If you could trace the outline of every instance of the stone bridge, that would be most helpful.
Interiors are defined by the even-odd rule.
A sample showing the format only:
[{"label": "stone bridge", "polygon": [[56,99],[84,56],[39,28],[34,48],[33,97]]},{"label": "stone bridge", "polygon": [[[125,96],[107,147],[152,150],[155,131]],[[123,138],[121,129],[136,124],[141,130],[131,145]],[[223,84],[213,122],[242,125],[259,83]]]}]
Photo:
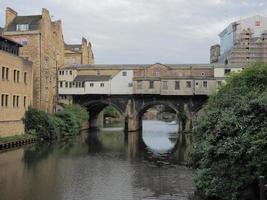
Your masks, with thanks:
[{"label": "stone bridge", "polygon": [[[88,94],[86,95],[73,95],[73,102],[81,105],[87,108],[90,115],[89,126],[93,129],[98,127],[98,117],[101,111],[106,107],[110,105],[116,108],[125,118],[125,131],[130,132],[136,132],[142,129],[142,117],[145,112],[150,108],[156,105],[164,105],[170,108],[175,111],[180,124],[179,128],[180,130],[189,131],[192,129],[193,125],[192,121],[197,112],[201,109],[203,105],[206,101],[208,97],[205,95],[172,96],[152,95],[99,95]],[[179,117],[182,112],[186,115],[186,121],[179,120]]]}]

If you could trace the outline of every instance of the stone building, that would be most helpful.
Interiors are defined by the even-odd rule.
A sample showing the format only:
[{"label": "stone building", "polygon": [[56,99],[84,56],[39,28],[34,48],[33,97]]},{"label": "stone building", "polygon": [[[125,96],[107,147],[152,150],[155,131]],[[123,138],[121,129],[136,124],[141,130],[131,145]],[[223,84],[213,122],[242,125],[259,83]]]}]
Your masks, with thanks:
[{"label": "stone building", "polygon": [[28,106],[32,105],[32,97],[33,85],[32,80],[33,76],[32,69],[32,63],[26,59],[18,56],[19,52],[20,44],[14,41],[0,35],[0,101],[0,137],[15,135],[24,133],[24,127],[22,119],[26,110],[27,110]]},{"label": "stone building", "polygon": [[57,96],[56,94],[57,90],[56,86],[57,78],[57,69],[61,68],[64,64],[64,40],[63,38],[61,21],[52,21],[48,10],[42,9],[42,15],[18,16],[17,12],[10,8],[6,8],[6,21],[3,33],[6,36],[14,40],[23,45],[20,51],[20,56],[29,59],[33,64],[33,106],[48,112],[52,112],[55,107]]},{"label": "stone building", "polygon": [[211,63],[222,63],[226,64],[230,63],[243,64],[247,64],[253,62],[267,62],[267,17],[259,16],[255,16],[240,20],[232,23],[228,26],[219,34],[220,40],[220,45],[215,45],[211,47],[211,51],[210,60]]},{"label": "stone building", "polygon": [[82,40],[81,44],[66,44],[65,42],[64,57],[64,63],[65,65],[76,64],[94,64],[94,55],[92,50],[92,46],[90,42],[86,42],[88,41],[84,38],[82,38]]},{"label": "stone building", "polygon": [[164,95],[168,96],[177,95],[208,95],[216,91],[216,88],[221,85],[227,75],[231,72],[242,70],[242,66],[237,64],[233,65],[214,64],[196,64],[192,65],[188,64],[163,64],[157,63],[150,65],[79,65],[73,65],[62,68],[59,72],[59,80],[58,85],[60,97],[60,101],[64,103],[72,103],[72,95],[87,95],[85,94],[102,95]]}]

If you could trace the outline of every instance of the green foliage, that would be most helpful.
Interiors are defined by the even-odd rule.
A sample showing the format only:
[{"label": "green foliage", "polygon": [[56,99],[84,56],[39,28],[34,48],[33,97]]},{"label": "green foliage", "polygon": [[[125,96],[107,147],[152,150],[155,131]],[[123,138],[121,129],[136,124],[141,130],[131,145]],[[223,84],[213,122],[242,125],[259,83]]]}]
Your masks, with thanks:
[{"label": "green foliage", "polygon": [[105,108],[104,111],[104,116],[115,118],[119,118],[121,115],[121,114],[117,109],[112,106],[109,106]]},{"label": "green foliage", "polygon": [[81,124],[87,123],[89,119],[89,117],[88,113],[86,109],[76,104],[72,105],[69,105],[64,108],[64,111],[67,112],[72,113],[74,115],[75,119],[77,119],[78,122],[80,127],[83,125]]},{"label": "green foliage", "polygon": [[205,110],[207,114],[198,121],[198,127],[194,133],[196,147],[193,154],[192,161],[193,166],[196,170],[196,186],[199,192],[204,199],[216,199],[229,200],[244,199],[244,192],[257,188],[257,176],[262,175],[267,176],[267,82],[267,64],[254,64],[239,73],[235,73],[230,75],[227,80],[227,84],[223,85],[216,94],[212,95]]},{"label": "green foliage", "polygon": [[40,137],[47,139],[47,138],[51,138],[53,134],[55,131],[55,123],[54,125],[52,118],[51,120],[51,115],[46,113],[46,112],[33,108],[32,109],[31,106],[25,114],[24,121],[26,132],[31,133],[35,133]]},{"label": "green foliage", "polygon": [[49,114],[43,111],[38,110],[33,108],[29,108],[25,115],[24,121],[25,125],[25,128],[28,133],[35,134],[39,137],[46,139],[50,139],[55,137],[59,137],[69,135],[77,135],[83,123],[87,122],[89,117],[87,111],[79,105],[70,105],[65,107],[63,111],[53,114]]}]

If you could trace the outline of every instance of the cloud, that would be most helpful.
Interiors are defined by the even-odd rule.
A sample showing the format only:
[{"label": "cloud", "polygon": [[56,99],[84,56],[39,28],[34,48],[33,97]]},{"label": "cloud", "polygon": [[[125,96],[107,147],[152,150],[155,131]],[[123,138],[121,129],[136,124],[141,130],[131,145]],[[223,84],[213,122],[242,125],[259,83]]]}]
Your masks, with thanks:
[{"label": "cloud", "polygon": [[82,36],[86,37],[92,42],[97,63],[151,63],[155,62],[170,63],[205,63],[209,62],[209,46],[219,42],[218,33],[233,21],[256,14],[267,15],[267,4],[266,0],[204,0],[200,1],[192,0],[91,0],[26,0],[0,0],[0,24],[4,25],[4,11],[5,7],[9,6],[15,9],[21,15],[37,14],[41,12],[41,8],[45,7],[49,9],[53,19],[61,19],[63,23],[64,39],[69,43],[76,43],[80,42]]}]

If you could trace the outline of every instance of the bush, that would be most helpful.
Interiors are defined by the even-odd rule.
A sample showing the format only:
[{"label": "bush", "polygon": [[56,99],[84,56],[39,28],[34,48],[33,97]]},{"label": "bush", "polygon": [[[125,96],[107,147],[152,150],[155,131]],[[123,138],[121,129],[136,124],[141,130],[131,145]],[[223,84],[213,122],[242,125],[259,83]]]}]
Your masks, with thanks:
[{"label": "bush", "polygon": [[232,74],[227,80],[227,84],[223,85],[216,94],[212,95],[209,99],[208,105],[205,109],[206,113],[198,122],[198,127],[194,133],[195,139],[195,148],[192,159],[192,163],[196,173],[196,186],[199,194],[205,199],[219,199],[226,200],[245,199],[244,194],[248,191],[253,191],[252,193],[256,194],[255,188],[257,188],[257,176],[262,175],[267,176],[267,83],[267,64],[254,64],[241,72]]},{"label": "bush", "polygon": [[77,119],[78,122],[80,127],[85,123],[88,123],[89,119],[89,116],[87,111],[86,108],[84,108],[76,104],[72,105],[69,105],[64,108],[64,111],[71,113],[74,115],[75,119]]},{"label": "bush", "polygon": [[30,133],[35,134],[39,137],[46,139],[50,139],[50,138],[63,136],[70,135],[77,135],[83,123],[88,122],[89,117],[87,111],[83,108],[78,105],[70,105],[65,107],[63,111],[53,114],[49,114],[43,111],[38,110],[33,108],[29,108],[25,115],[24,120],[26,132]]},{"label": "bush", "polygon": [[41,137],[46,139],[52,137],[55,131],[56,127],[52,120],[51,115],[48,114],[43,111],[33,108],[30,107],[26,112],[25,115],[24,120],[25,128],[26,132],[31,133],[36,133],[38,137]]}]

